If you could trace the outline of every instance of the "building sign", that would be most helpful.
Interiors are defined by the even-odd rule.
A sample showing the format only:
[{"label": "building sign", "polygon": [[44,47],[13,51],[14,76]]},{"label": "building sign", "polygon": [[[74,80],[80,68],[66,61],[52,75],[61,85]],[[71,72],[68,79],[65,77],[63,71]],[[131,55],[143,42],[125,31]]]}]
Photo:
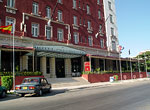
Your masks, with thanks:
[{"label": "building sign", "polygon": [[90,62],[84,62],[84,68],[85,72],[90,72],[91,71],[91,67]]}]

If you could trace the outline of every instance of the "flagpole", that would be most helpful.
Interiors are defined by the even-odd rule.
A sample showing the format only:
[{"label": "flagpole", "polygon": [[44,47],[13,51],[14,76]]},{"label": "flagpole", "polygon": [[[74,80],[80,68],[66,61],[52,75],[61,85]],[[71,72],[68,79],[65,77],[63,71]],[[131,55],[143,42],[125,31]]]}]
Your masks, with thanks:
[{"label": "flagpole", "polygon": [[121,82],[122,80],[122,70],[121,63],[120,52],[122,51],[119,51],[119,60],[120,68],[120,72]]},{"label": "flagpole", "polygon": [[13,23],[13,90],[15,90],[15,57],[14,44],[14,39],[15,27],[15,23]]},{"label": "flagpole", "polygon": [[147,68],[146,57],[145,53],[144,52],[145,62],[145,66],[146,72],[146,76],[148,79]]},{"label": "flagpole", "polygon": [[131,79],[133,79],[133,75],[132,68],[131,56],[130,57],[130,63],[131,75]]}]

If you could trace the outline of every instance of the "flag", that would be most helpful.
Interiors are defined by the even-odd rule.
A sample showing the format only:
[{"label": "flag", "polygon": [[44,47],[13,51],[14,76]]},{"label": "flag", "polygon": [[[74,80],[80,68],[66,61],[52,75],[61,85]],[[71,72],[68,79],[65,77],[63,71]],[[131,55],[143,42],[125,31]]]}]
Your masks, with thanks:
[{"label": "flag", "polygon": [[120,44],[119,46],[119,51],[124,50],[124,46],[123,48]]},{"label": "flag", "polygon": [[7,25],[9,26],[0,26],[0,31],[9,33],[10,34],[12,30],[12,25]]}]

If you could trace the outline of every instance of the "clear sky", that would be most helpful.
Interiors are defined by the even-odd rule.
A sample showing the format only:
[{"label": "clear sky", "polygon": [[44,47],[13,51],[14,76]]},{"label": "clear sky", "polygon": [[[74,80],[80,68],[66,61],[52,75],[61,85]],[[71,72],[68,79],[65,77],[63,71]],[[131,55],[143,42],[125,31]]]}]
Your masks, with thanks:
[{"label": "clear sky", "polygon": [[131,56],[135,56],[140,52],[145,50],[149,50],[150,48],[150,0],[115,0],[116,6],[117,23],[118,29],[119,44],[123,46],[124,48],[124,50],[122,52],[122,57],[129,57],[129,50],[130,48]]}]

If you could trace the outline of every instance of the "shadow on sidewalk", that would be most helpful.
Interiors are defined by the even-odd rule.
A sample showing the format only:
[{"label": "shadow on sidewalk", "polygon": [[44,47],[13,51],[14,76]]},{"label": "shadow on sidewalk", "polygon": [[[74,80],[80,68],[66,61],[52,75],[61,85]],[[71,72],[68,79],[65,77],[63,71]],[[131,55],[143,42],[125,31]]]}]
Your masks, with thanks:
[{"label": "shadow on sidewalk", "polygon": [[12,100],[20,98],[19,96],[16,96],[16,94],[6,94],[8,95],[4,98],[1,98],[0,96],[0,102],[5,101]]}]

